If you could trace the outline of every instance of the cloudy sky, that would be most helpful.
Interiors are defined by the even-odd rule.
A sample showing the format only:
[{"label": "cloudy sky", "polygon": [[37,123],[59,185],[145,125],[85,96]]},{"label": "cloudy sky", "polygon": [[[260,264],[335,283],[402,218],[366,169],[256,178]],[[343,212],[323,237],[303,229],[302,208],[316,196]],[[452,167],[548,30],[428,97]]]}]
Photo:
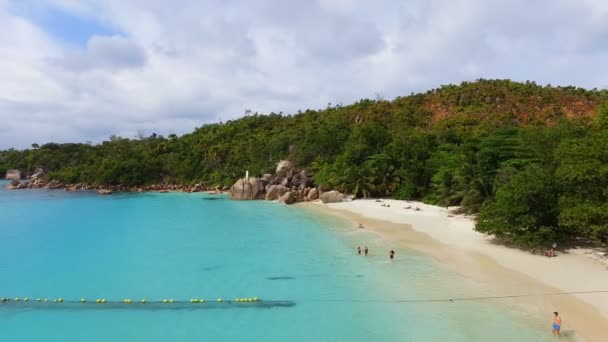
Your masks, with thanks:
[{"label": "cloudy sky", "polygon": [[379,95],[388,99],[445,84],[480,78],[505,78],[563,85],[604,88],[608,85],[608,1],[604,0],[316,0],[79,0],[0,0],[0,148],[26,147],[34,142],[99,141],[114,134],[133,138],[138,131],[163,134],[189,132],[199,125],[242,116],[246,109],[262,112],[294,112],[300,109],[325,107],[328,102],[347,104],[361,98],[373,98]]}]

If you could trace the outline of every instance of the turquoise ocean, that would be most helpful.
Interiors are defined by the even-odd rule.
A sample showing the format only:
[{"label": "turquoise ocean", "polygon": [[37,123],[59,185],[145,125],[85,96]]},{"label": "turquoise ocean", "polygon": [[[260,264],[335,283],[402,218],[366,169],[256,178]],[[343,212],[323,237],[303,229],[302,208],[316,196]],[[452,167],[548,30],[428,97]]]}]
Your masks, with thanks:
[{"label": "turquoise ocean", "polygon": [[[533,317],[492,302],[404,303],[394,300],[441,297],[447,289],[457,287],[460,278],[428,258],[406,250],[398,252],[396,262],[388,263],[383,243],[371,234],[361,233],[349,223],[296,207],[261,201],[239,202],[208,194],[158,193],[99,195],[86,191],[73,192],[41,190],[6,190],[4,180],[0,185],[0,296],[12,299],[0,304],[0,341],[393,341],[551,341],[547,326]],[[94,304],[100,298],[113,302],[148,300],[147,304]],[[356,245],[369,245],[372,254],[366,258],[355,254]],[[233,299],[259,297],[261,302],[238,303]],[[173,299],[174,303],[152,303],[163,299]],[[205,299],[205,303],[190,303],[192,298]],[[63,303],[52,301],[62,297]]]}]

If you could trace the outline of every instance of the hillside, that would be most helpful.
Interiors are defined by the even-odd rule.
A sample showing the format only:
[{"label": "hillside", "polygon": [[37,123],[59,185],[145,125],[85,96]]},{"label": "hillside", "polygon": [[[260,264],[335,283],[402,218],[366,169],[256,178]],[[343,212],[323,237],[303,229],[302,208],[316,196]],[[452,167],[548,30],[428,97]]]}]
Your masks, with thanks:
[{"label": "hillside", "polygon": [[329,106],[321,110],[309,110],[291,115],[250,115],[224,123],[205,125],[184,136],[153,136],[135,140],[113,137],[98,145],[49,143],[21,151],[12,150],[0,152],[0,174],[15,168],[31,173],[38,165],[48,169],[51,178],[70,183],[141,185],[161,182],[182,184],[198,182],[208,185],[230,185],[248,169],[252,175],[270,171],[279,159],[287,159],[314,174],[315,184],[360,196],[389,196],[418,199],[441,205],[462,205],[471,213],[480,211],[478,229],[524,244],[537,245],[559,238],[582,237],[596,241],[608,240],[608,170],[608,132],[608,91],[588,90],[572,87],[555,87],[501,80],[480,80],[475,82],[446,86],[423,93],[386,100],[363,100],[347,106]]}]

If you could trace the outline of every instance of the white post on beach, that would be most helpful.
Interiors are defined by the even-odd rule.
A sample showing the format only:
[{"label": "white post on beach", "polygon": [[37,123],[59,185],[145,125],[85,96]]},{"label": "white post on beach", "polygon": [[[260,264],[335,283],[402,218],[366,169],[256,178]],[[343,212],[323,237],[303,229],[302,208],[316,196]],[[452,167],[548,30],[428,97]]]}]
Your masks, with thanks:
[{"label": "white post on beach", "polygon": [[247,170],[246,169],[246,174],[245,179],[248,179],[249,175],[249,171]]}]

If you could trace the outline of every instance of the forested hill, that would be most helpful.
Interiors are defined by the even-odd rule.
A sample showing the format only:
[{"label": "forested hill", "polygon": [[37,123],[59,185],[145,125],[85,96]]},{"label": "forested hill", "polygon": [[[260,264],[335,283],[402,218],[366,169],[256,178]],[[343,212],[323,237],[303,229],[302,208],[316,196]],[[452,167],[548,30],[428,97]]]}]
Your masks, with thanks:
[{"label": "forested hill", "polygon": [[562,238],[582,237],[598,241],[608,239],[608,91],[588,90],[572,87],[555,87],[501,80],[479,80],[388,100],[364,100],[345,106],[328,104],[326,109],[306,111],[291,115],[249,115],[226,123],[205,125],[181,137],[155,135],[140,139],[113,137],[98,145],[49,143],[21,151],[12,150],[0,152],[0,175],[12,167],[30,172],[39,165],[47,168],[52,178],[71,183],[140,185],[159,182],[181,183],[201,182],[207,185],[230,185],[247,170],[252,174],[260,174],[272,169],[279,159],[288,159],[313,173],[316,184],[361,196],[388,196],[417,199],[443,205],[462,205],[470,212],[480,212],[477,228],[525,244],[535,245]]}]

